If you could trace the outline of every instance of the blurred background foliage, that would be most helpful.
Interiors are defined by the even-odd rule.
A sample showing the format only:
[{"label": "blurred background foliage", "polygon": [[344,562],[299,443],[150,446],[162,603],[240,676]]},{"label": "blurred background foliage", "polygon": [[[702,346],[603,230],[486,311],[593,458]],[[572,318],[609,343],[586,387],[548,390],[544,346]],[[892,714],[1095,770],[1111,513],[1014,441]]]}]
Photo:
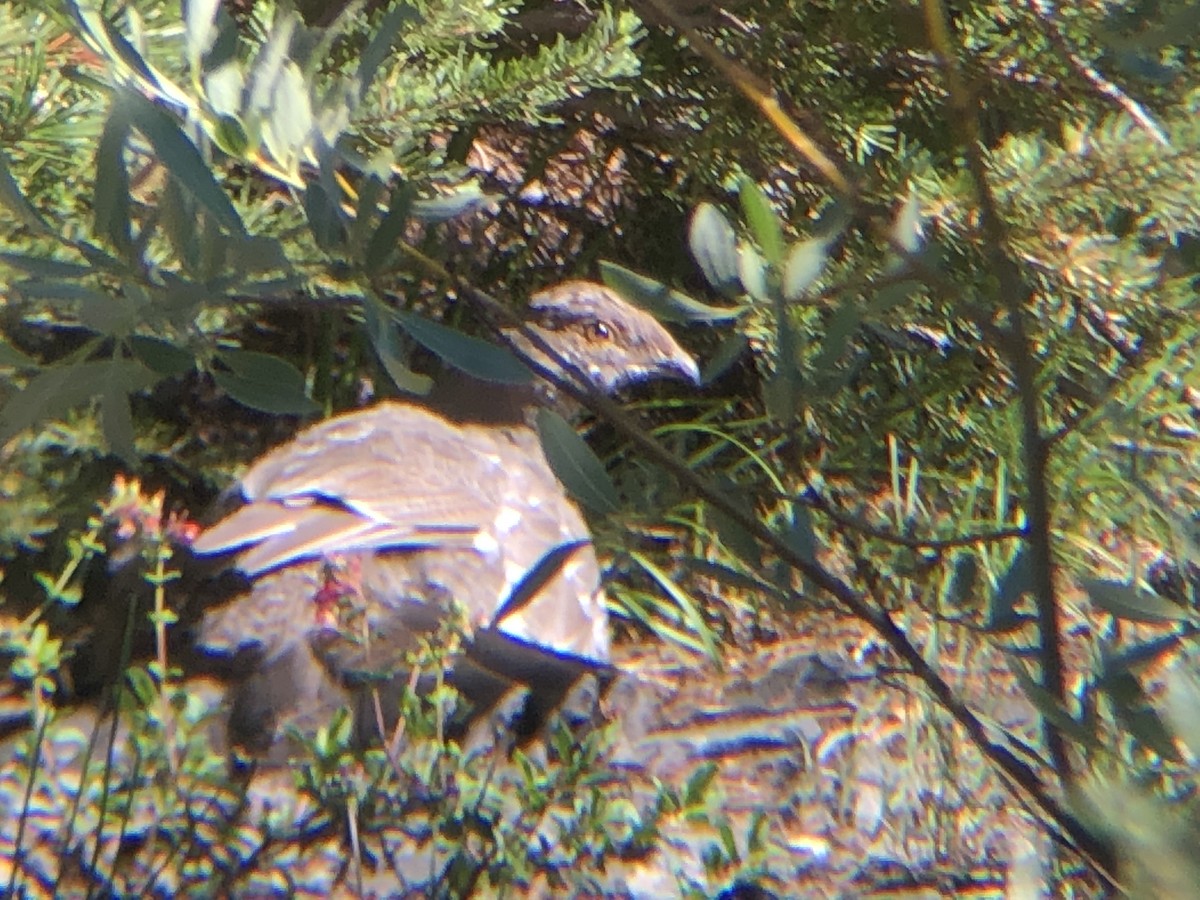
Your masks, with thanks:
[{"label": "blurred background foliage", "polygon": [[[0,199],[4,304],[0,310],[0,554],[5,570],[5,637],[23,686],[56,669],[58,648],[31,637],[42,622],[76,647],[107,613],[72,609],[99,555],[78,543],[115,473],[129,470],[168,490],[168,507],[202,511],[242,464],[311,417],[382,395],[425,391],[438,362],[464,364],[453,339],[432,346],[397,308],[468,334],[488,334],[471,286],[519,308],[531,289],[573,274],[600,277],[674,322],[707,366],[704,392],[638,400],[655,437],[790,548],[893,615],[931,662],[949,626],[1010,654],[1035,706],[1068,738],[1075,770],[1134,793],[1144,816],[1126,827],[1104,805],[1104,790],[1080,789],[1093,828],[1127,853],[1142,852],[1154,810],[1194,785],[1195,704],[1164,700],[1190,688],[1196,627],[1197,302],[1200,135],[1196,5],[1184,2],[963,2],[948,11],[958,65],[949,65],[926,7],[914,2],[559,3],[423,2],[311,3],[12,3],[0,6]],[[830,604],[782,555],[670,469],[595,422],[591,442],[613,475],[623,510],[594,521],[629,640],[650,632],[721,660],[798,629]],[[746,88],[758,82],[851,187],[834,185],[813,155],[799,153]],[[1037,609],[1036,558],[1051,560],[1060,590],[1058,630]],[[1049,783],[1064,772],[1048,747],[1024,748]],[[1031,469],[1029,419],[1036,419],[1045,469]],[[1056,652],[1068,669],[1064,694],[1044,670]],[[733,64],[722,71],[696,50],[701,42]],[[1031,496],[1050,501],[1031,524]]]}]

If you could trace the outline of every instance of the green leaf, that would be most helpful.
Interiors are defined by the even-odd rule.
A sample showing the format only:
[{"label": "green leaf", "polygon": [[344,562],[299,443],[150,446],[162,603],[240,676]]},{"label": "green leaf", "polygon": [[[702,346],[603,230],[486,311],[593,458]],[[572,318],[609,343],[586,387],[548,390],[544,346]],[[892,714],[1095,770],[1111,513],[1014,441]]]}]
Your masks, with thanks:
[{"label": "green leaf", "polygon": [[612,514],[620,508],[617,492],[611,478],[601,462],[568,422],[552,410],[540,409],[537,415],[537,424],[543,447],[551,467],[561,482],[577,500],[597,513]]},{"label": "green leaf", "polygon": [[732,331],[724,337],[714,353],[708,358],[701,373],[700,384],[704,386],[711,384],[720,378],[736,364],[744,355],[750,344],[749,338],[741,329]]},{"label": "green leaf", "polygon": [[1193,615],[1187,608],[1148,591],[1140,590],[1133,585],[1108,580],[1085,578],[1081,581],[1090,599],[1098,608],[1119,618],[1152,624],[1192,620]]},{"label": "green leaf", "polygon": [[128,256],[132,250],[130,184],[125,158],[125,150],[130,132],[130,124],[121,103],[117,102],[113,106],[105,123],[96,154],[96,178],[93,196],[94,234],[99,238],[107,241],[120,255]]},{"label": "green leaf", "polygon": [[268,116],[263,125],[263,140],[271,155],[292,170],[300,160],[304,149],[308,144],[313,130],[314,120],[309,89],[303,75],[294,62],[287,60],[273,86]]},{"label": "green leaf", "polygon": [[733,320],[739,317],[748,307],[716,307],[702,303],[657,281],[638,274],[614,263],[602,261],[600,267],[602,281],[616,292],[661,320],[685,323],[713,323]]},{"label": "green leaf", "polygon": [[45,370],[31,379],[27,386],[8,401],[0,412],[0,443],[7,441],[18,432],[41,422],[62,418],[69,411],[109,389],[120,389],[129,393],[146,388],[157,381],[159,377],[134,360],[103,360],[84,362],[68,366],[60,366]]},{"label": "green leaf", "polygon": [[191,353],[164,340],[135,334],[127,340],[133,355],[157,375],[168,377],[186,374],[195,368],[195,358]]},{"label": "green leaf", "polygon": [[785,246],[782,226],[779,219],[765,194],[757,184],[749,177],[743,176],[739,181],[739,198],[754,240],[770,265],[778,271],[783,267]]},{"label": "green leaf", "polygon": [[142,96],[126,91],[119,102],[130,123],[150,142],[159,160],[181,184],[213,217],[228,233],[244,236],[245,228],[236,210],[194,144],[183,133],[170,115]]},{"label": "green leaf", "polygon": [[953,559],[953,567],[943,595],[943,604],[952,609],[971,605],[970,601],[974,596],[978,580],[979,567],[976,555],[972,552],[963,550],[956,553]]},{"label": "green leaf", "polygon": [[723,664],[715,633],[706,619],[703,604],[690,594],[686,592],[660,567],[644,554],[635,551],[630,555],[643,569],[674,604],[686,625],[688,636],[692,639],[687,643],[694,646],[696,638],[700,643],[700,647],[712,662],[720,668]]},{"label": "green leaf", "polygon": [[410,312],[394,311],[393,315],[398,325],[413,339],[455,368],[475,378],[501,384],[521,385],[530,383],[533,377],[532,372],[509,350],[450,328]]},{"label": "green leaf", "polygon": [[133,419],[128,392],[118,379],[111,379],[100,394],[100,407],[102,431],[107,447],[128,465],[135,466],[138,458],[135,448]]},{"label": "green leaf", "polygon": [[761,303],[767,303],[770,298],[768,284],[768,268],[766,262],[753,246],[747,243],[740,246],[738,255],[739,277],[747,293],[755,300]]},{"label": "green leaf", "polygon": [[813,362],[813,369],[820,374],[826,374],[843,355],[850,339],[857,330],[862,320],[862,314],[855,297],[846,296],[828,323],[825,334],[821,342],[821,350]]},{"label": "green leaf", "polygon": [[1030,701],[1043,717],[1065,735],[1078,743],[1092,747],[1098,746],[1098,741],[1085,725],[1071,716],[1051,693],[1035,679],[1023,663],[1010,653],[1006,655],[1006,661],[1022,690]]},{"label": "green leaf", "polygon": [[477,184],[471,183],[458,186],[451,192],[431,198],[414,200],[412,204],[412,216],[418,221],[429,224],[441,223],[479,208],[495,199],[492,195],[485,195]]},{"label": "green leaf", "polygon": [[1118,718],[1130,733],[1144,746],[1166,759],[1178,760],[1179,755],[1169,731],[1150,703],[1138,679],[1131,673],[1123,670],[1113,672],[1105,670],[1101,678],[1100,687],[1110,699]]},{"label": "green leaf", "polygon": [[55,234],[34,207],[28,202],[12,174],[6,156],[0,152],[0,205],[7,209],[16,216],[17,220],[35,233],[43,235],[51,235]]},{"label": "green leaf", "polygon": [[194,72],[199,72],[201,61],[217,39],[216,15],[220,5],[220,0],[183,0],[183,15],[186,47],[188,62]]},{"label": "green leaf", "polygon": [[0,368],[25,369],[38,367],[38,363],[32,358],[23,353],[4,340],[0,338]]},{"label": "green leaf", "polygon": [[52,279],[66,279],[79,278],[93,274],[93,269],[85,265],[14,253],[0,252],[0,263],[41,278]]},{"label": "green leaf", "polygon": [[800,298],[821,275],[828,261],[828,242],[820,237],[795,243],[790,249],[784,266],[782,287],[784,298],[789,301],[794,301]]},{"label": "green leaf", "polygon": [[689,249],[711,287],[723,293],[735,293],[740,287],[736,235],[733,228],[723,214],[713,204],[701,203],[693,215],[689,228]]},{"label": "green leaf", "polygon": [[215,382],[235,400],[250,408],[274,414],[307,415],[318,412],[320,407],[306,395],[303,374],[289,362],[274,355],[252,351],[230,349],[219,352],[218,357],[231,371],[213,371]]},{"label": "green leaf", "polygon": [[226,262],[235,274],[242,276],[285,270],[290,266],[283,246],[278,239],[272,237],[248,235],[231,239],[227,247]]},{"label": "green leaf", "polygon": [[335,252],[343,246],[345,234],[340,212],[331,200],[321,182],[315,179],[307,185],[304,197],[304,208],[314,240],[321,249],[329,253]]},{"label": "green leaf", "polygon": [[251,145],[250,139],[245,129],[240,121],[232,115],[223,115],[218,118],[212,134],[214,142],[224,152],[235,159],[244,159]]},{"label": "green leaf", "polygon": [[409,367],[398,346],[396,325],[389,310],[371,295],[364,299],[363,309],[365,329],[381,365],[399,390],[421,396],[428,393],[433,383],[429,377],[415,373]]},{"label": "green leaf", "polygon": [[682,802],[685,809],[704,804],[710,787],[718,774],[719,768],[716,763],[710,761],[700,766],[687,781],[684,787],[682,798]]},{"label": "green leaf", "polygon": [[894,242],[908,253],[913,254],[920,250],[922,243],[922,220],[920,200],[915,189],[910,187],[906,200],[898,213],[892,229],[891,235]]},{"label": "green leaf", "polygon": [[400,184],[393,187],[388,210],[371,236],[364,254],[364,269],[368,275],[375,275],[382,271],[391,259],[409,221],[414,196],[411,188],[406,184]]},{"label": "green leaf", "polygon": [[1008,569],[1001,578],[995,592],[992,596],[985,629],[991,632],[1006,632],[1021,626],[1024,620],[1023,616],[1017,612],[1016,607],[1025,595],[1032,592],[1032,577],[1027,550],[1023,545],[1014,557]]},{"label": "green leaf", "polygon": [[136,313],[132,303],[125,297],[106,293],[72,281],[50,281],[30,280],[14,285],[14,290],[29,299],[39,301],[73,314],[81,324],[94,331],[104,334],[125,334],[137,324]]},{"label": "green leaf", "polygon": [[1164,713],[1174,732],[1185,745],[1193,758],[1200,758],[1200,680],[1191,666],[1174,666],[1165,668],[1163,676],[1165,690],[1162,699]]},{"label": "green leaf", "polygon": [[391,52],[395,40],[403,26],[422,22],[422,17],[414,7],[405,3],[398,3],[389,10],[374,31],[371,40],[361,54],[355,78],[358,86],[359,100],[363,99],[375,77],[378,68]]}]

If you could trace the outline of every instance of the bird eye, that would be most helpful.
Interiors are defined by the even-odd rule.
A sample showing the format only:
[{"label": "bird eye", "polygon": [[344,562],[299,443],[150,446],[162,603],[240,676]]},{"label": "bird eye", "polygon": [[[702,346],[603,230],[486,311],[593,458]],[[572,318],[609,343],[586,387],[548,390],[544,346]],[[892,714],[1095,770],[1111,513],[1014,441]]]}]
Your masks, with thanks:
[{"label": "bird eye", "polygon": [[599,321],[595,321],[588,324],[587,333],[589,339],[597,341],[608,341],[611,337],[611,331],[607,324]]}]

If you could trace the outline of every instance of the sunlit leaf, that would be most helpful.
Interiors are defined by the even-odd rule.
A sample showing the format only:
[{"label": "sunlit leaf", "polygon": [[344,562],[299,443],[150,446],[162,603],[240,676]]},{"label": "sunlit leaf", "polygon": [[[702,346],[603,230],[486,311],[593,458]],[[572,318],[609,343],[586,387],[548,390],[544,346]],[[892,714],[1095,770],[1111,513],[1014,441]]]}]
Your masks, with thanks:
[{"label": "sunlit leaf", "polygon": [[220,4],[220,0],[183,0],[183,13],[185,40],[189,65],[198,72],[202,58],[206,55],[216,39],[218,33],[215,20]]},{"label": "sunlit leaf", "polygon": [[743,313],[747,307],[717,307],[702,303],[657,281],[638,274],[614,263],[602,261],[600,265],[602,281],[622,296],[664,321],[701,323],[712,323],[733,320]]},{"label": "sunlit leaf", "polygon": [[753,180],[743,176],[739,181],[739,198],[754,240],[769,264],[778,271],[782,267],[784,260],[785,246],[782,225],[764,192]]},{"label": "sunlit leaf", "polygon": [[829,243],[823,239],[811,239],[795,243],[789,250],[783,270],[782,286],[784,298],[790,301],[798,300],[821,275],[828,261]]},{"label": "sunlit leaf", "polygon": [[769,300],[768,275],[767,263],[754,247],[744,242],[739,248],[738,259],[739,277],[747,293],[757,301],[765,303]]},{"label": "sunlit leaf", "polygon": [[458,186],[450,192],[435,197],[415,200],[412,203],[412,217],[418,221],[431,224],[444,222],[479,208],[496,199],[493,195],[484,194],[477,184],[471,183]]},{"label": "sunlit leaf", "polygon": [[693,214],[689,227],[689,249],[708,282],[715,290],[725,293],[735,293],[740,286],[736,235],[733,228],[723,214],[713,204],[701,203]]},{"label": "sunlit leaf", "polygon": [[376,299],[368,295],[363,306],[365,329],[380,363],[397,388],[407,393],[422,396],[428,393],[432,386],[432,379],[411,370],[397,340],[397,327],[391,311]]},{"label": "sunlit leaf", "polygon": [[914,189],[910,188],[908,195],[903,205],[899,211],[892,229],[892,237],[895,243],[909,253],[915,253],[921,248],[923,235],[921,206],[919,197]]}]

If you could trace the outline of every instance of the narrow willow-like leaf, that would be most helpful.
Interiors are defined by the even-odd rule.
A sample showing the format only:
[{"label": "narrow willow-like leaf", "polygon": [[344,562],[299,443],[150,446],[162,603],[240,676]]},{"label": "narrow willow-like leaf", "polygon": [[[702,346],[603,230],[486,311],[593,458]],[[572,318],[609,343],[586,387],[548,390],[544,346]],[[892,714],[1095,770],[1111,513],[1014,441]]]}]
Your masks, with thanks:
[{"label": "narrow willow-like leaf", "polygon": [[1183,621],[1193,619],[1194,615],[1187,608],[1151,592],[1139,589],[1134,585],[1099,579],[1086,578],[1081,581],[1090,599],[1098,608],[1119,618],[1146,623],[1162,623]]},{"label": "narrow willow-like leaf", "polygon": [[754,240],[770,265],[778,271],[783,267],[785,247],[782,225],[764,192],[753,180],[743,176],[739,181],[739,198]]},{"label": "narrow willow-like leaf", "polygon": [[430,198],[414,200],[412,204],[412,215],[416,220],[430,224],[444,222],[479,208],[496,198],[491,195],[484,194],[477,184],[472,183],[459,186],[449,193]]},{"label": "narrow willow-like leaf", "polygon": [[696,598],[686,592],[660,567],[645,555],[639,552],[633,552],[632,557],[671,600],[679,612],[690,633],[700,640],[704,652],[715,665],[721,666],[721,657],[715,633],[705,618],[703,606]]},{"label": "narrow willow-like leaf", "polygon": [[159,160],[191,195],[207,210],[222,227],[232,234],[241,235],[246,231],[239,215],[194,144],[184,135],[173,118],[165,111],[144,98],[131,92],[125,92],[119,102],[130,123],[151,143]]},{"label": "narrow willow-like leaf", "polygon": [[537,416],[537,425],[546,456],[555,474],[573,496],[588,508],[600,514],[613,514],[620,506],[616,489],[611,478],[601,462],[568,422],[552,410],[540,409]]},{"label": "narrow willow-like leaf", "polygon": [[0,367],[16,369],[36,368],[38,364],[35,360],[17,349],[4,340],[0,338]]},{"label": "narrow willow-like leaf", "polygon": [[0,152],[0,205],[14,214],[18,221],[34,232],[44,235],[55,234],[33,206],[28,202],[12,174],[5,155]]},{"label": "narrow willow-like leaf", "polygon": [[393,187],[388,210],[371,236],[364,254],[364,268],[368,275],[374,275],[384,270],[391,259],[408,223],[414,197],[412,189],[405,183]]},{"label": "narrow willow-like leaf", "polygon": [[191,353],[164,340],[135,334],[128,339],[129,346],[135,357],[155,373],[162,376],[176,376],[185,374],[195,369],[195,358]]},{"label": "narrow willow-like leaf", "polygon": [[319,406],[306,395],[303,374],[289,362],[274,355],[252,351],[230,349],[223,351],[217,356],[231,371],[213,371],[214,381],[234,399],[248,407],[273,414],[307,415],[319,412]]},{"label": "narrow willow-like leaf", "polygon": [[304,208],[310,229],[317,244],[321,249],[331,253],[337,251],[343,245],[345,233],[339,210],[331,201],[326,189],[318,179],[308,183],[304,196]]},{"label": "narrow willow-like leaf", "polygon": [[183,0],[183,17],[185,29],[185,45],[187,50],[188,62],[194,71],[199,71],[201,60],[209,51],[217,37],[216,16],[221,0]]},{"label": "narrow willow-like leaf", "polygon": [[397,388],[407,393],[423,396],[429,392],[433,384],[432,379],[411,370],[400,350],[397,339],[397,328],[390,311],[374,297],[368,296],[364,301],[363,308],[365,329],[381,365]]},{"label": "narrow willow-like leaf", "polygon": [[1016,607],[1024,596],[1032,591],[1032,579],[1028,554],[1023,545],[1018,551],[1008,569],[1000,579],[996,590],[991,597],[987,621],[984,627],[990,632],[1004,632],[1020,626],[1025,619],[1017,612]]},{"label": "narrow willow-like leaf", "polygon": [[121,255],[127,256],[132,249],[130,182],[125,157],[125,150],[130,131],[130,123],[123,105],[117,101],[113,106],[103,128],[96,155],[96,180],[93,196],[94,234],[105,241]]},{"label": "narrow willow-like leaf", "polygon": [[782,287],[784,298],[789,301],[794,301],[800,298],[821,275],[828,261],[828,243],[825,239],[815,238],[809,240],[798,242],[790,248],[783,269]]},{"label": "narrow willow-like leaf", "polygon": [[37,277],[48,279],[76,279],[93,274],[93,270],[90,266],[15,253],[0,252],[0,263]]},{"label": "narrow willow-like leaf", "polygon": [[662,320],[686,323],[712,323],[734,320],[745,311],[746,307],[717,307],[702,303],[653,279],[641,275],[614,263],[602,260],[600,267],[602,281],[622,296]]},{"label": "narrow willow-like leaf", "polygon": [[828,374],[844,353],[851,337],[855,334],[862,319],[862,312],[855,297],[847,296],[838,307],[826,327],[826,331],[821,341],[821,349],[813,363],[814,370],[821,375]]},{"label": "narrow willow-like leaf", "polygon": [[416,341],[455,368],[475,378],[502,384],[528,384],[533,376],[529,369],[512,353],[508,350],[409,312],[397,311],[393,314],[398,325]]},{"label": "narrow willow-like leaf", "polygon": [[736,235],[733,228],[723,214],[713,204],[701,203],[693,214],[689,227],[688,239],[690,251],[708,282],[715,290],[725,293],[736,292],[740,287]]},{"label": "narrow willow-like leaf", "polygon": [[22,391],[11,397],[0,412],[0,443],[5,442],[22,430],[45,421],[62,418],[69,410],[101,394],[107,384],[121,384],[129,392],[145,389],[159,378],[135,360],[100,360],[50,368],[33,377]]},{"label": "narrow willow-like leaf", "polygon": [[402,27],[419,23],[422,19],[420,13],[412,6],[406,3],[398,3],[387,12],[379,25],[375,27],[370,41],[361,54],[357,71],[355,76],[360,100],[364,99],[380,65],[392,51],[393,45]]},{"label": "narrow willow-like leaf", "polygon": [[770,297],[768,285],[768,264],[752,245],[744,243],[739,247],[738,258],[739,277],[747,293],[758,302],[765,303],[769,301]]},{"label": "narrow willow-like leaf", "polygon": [[896,244],[909,253],[916,253],[922,247],[922,218],[920,200],[915,190],[911,188],[903,205],[898,213],[892,229],[892,237]]},{"label": "narrow willow-like leaf", "polygon": [[749,337],[740,329],[731,331],[721,342],[714,353],[706,360],[700,379],[701,385],[709,385],[724,375],[739,360],[744,356],[750,345]]}]

